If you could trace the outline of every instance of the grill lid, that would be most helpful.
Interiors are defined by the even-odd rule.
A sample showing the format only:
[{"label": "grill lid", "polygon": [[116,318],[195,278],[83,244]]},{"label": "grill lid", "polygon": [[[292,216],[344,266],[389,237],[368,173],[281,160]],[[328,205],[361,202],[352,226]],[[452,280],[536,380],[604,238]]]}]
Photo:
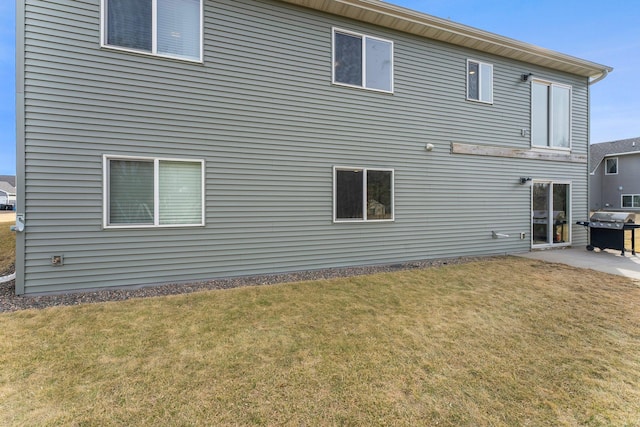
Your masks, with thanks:
[{"label": "grill lid", "polygon": [[600,211],[592,214],[590,220],[591,222],[610,223],[634,223],[635,214],[627,212],[608,212]]}]

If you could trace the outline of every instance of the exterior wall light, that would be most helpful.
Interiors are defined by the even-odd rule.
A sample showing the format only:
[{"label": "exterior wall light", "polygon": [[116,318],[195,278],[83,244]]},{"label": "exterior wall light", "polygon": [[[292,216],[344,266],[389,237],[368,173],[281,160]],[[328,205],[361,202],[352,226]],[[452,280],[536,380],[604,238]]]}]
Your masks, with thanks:
[{"label": "exterior wall light", "polygon": [[522,74],[521,76],[521,80],[524,82],[528,81],[530,76],[534,76],[533,75],[532,73],[527,73],[529,74]]},{"label": "exterior wall light", "polygon": [[530,181],[532,181],[532,178],[530,177],[520,177],[519,180],[520,184],[523,185]]}]

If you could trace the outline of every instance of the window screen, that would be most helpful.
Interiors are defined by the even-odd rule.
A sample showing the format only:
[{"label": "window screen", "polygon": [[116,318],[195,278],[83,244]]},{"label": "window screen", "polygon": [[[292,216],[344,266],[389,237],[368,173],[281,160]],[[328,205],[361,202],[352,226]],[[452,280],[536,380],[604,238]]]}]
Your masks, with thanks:
[{"label": "window screen", "polygon": [[393,220],[393,170],[380,170],[361,168],[345,168],[335,168],[334,177],[335,194],[334,192],[335,215],[334,220],[339,221],[359,220],[364,221],[387,220]]},{"label": "window screen", "polygon": [[109,160],[109,223],[114,224],[153,224],[154,220],[154,163],[151,161]]}]

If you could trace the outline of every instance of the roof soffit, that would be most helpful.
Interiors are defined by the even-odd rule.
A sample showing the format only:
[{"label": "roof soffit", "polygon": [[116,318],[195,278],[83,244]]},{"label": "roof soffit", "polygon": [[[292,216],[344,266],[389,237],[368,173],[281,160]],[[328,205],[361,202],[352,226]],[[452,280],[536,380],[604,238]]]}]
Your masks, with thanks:
[{"label": "roof soffit", "polygon": [[378,0],[281,0],[281,1],[341,16],[456,45],[565,72],[585,77],[595,78],[612,71],[611,67],[595,63],[481,30],[394,5]]}]

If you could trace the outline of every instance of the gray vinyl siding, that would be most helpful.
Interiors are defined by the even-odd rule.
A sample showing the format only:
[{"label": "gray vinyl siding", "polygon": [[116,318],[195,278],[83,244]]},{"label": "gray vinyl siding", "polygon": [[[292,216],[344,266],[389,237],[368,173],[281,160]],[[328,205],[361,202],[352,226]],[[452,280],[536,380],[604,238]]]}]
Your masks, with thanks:
[{"label": "gray vinyl siding", "polygon": [[[222,0],[205,2],[204,63],[192,63],[100,48],[100,0],[45,2],[27,0],[25,40],[25,207],[27,231],[19,237],[25,248],[24,292],[29,293],[200,280],[219,277],[471,255],[523,252],[530,249],[531,188],[518,183],[519,176],[572,181],[572,216],[581,220],[587,208],[587,164],[450,154],[450,142],[528,149],[531,141],[519,133],[530,125],[530,85],[518,79],[523,72],[572,86],[572,153],[587,155],[588,108],[586,79],[269,0]],[[192,228],[102,229],[103,180],[102,159],[104,154],[197,159],[205,159],[206,226]],[[331,85],[331,34],[332,26],[394,41],[394,94],[389,94]],[[392,168],[395,172],[395,222],[333,224],[333,166]],[[466,62],[469,58],[494,64],[494,105],[466,101]],[[586,232],[573,226],[573,244],[586,245]],[[64,254],[64,267],[51,267],[50,256]],[[508,234],[510,238],[491,239],[491,231]],[[425,143],[434,143],[434,151],[424,151]]]}]

